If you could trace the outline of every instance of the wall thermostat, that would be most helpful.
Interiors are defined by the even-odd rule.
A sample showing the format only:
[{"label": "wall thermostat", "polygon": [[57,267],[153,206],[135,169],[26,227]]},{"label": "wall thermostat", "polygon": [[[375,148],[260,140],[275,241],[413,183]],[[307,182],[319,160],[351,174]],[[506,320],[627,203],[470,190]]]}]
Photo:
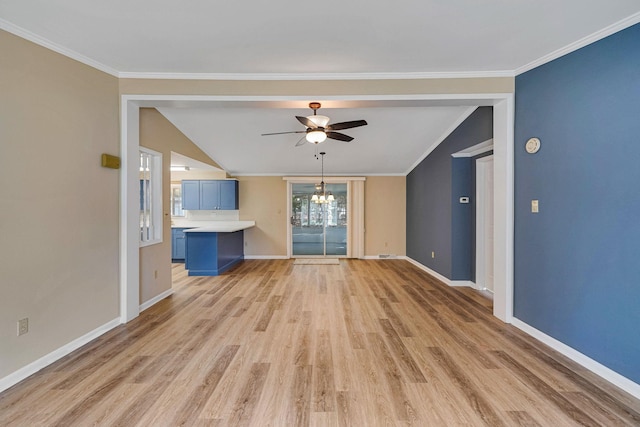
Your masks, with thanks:
[{"label": "wall thermostat", "polygon": [[540,140],[534,137],[529,139],[526,143],[525,148],[528,153],[532,154],[537,152],[540,148]]},{"label": "wall thermostat", "polygon": [[469,197],[460,197],[459,200],[459,202],[465,204],[469,203]]}]

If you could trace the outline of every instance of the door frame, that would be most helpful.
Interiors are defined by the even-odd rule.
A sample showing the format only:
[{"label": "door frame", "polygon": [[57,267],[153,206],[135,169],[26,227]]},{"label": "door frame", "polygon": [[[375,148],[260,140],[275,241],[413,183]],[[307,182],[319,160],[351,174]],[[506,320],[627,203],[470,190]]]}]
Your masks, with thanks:
[{"label": "door frame", "polygon": [[493,155],[489,155],[476,160],[476,202],[475,206],[476,210],[476,240],[475,251],[476,255],[475,272],[475,283],[480,290],[494,292],[493,290],[488,290],[485,283],[486,273],[486,250],[486,227],[487,219],[484,208],[486,203],[487,191],[484,179],[488,173],[488,169],[487,164],[494,161]]},{"label": "door frame", "polygon": [[[513,322],[514,216],[514,92],[499,93],[471,93],[437,94],[432,93],[398,94],[335,95],[321,96],[322,100],[365,102],[380,105],[430,105],[493,106],[494,152],[494,260],[494,303],[493,314],[506,323]],[[307,101],[311,99],[317,99],[319,95],[286,95],[272,96],[212,95],[122,94],[120,99],[121,137],[121,150],[122,162],[120,192],[120,322],[125,323],[137,317],[140,313],[138,219],[136,194],[139,190],[138,173],[136,159],[139,146],[139,109],[145,107],[154,108],[179,103],[183,105],[204,106],[208,104],[225,104],[257,102]],[[424,158],[439,144],[440,140],[425,150]]]},{"label": "door frame", "polygon": [[[293,184],[307,184],[311,183],[316,184],[320,181],[320,177],[309,177],[283,177],[287,182],[287,215],[286,219],[287,223],[287,258],[325,258],[327,255],[293,255],[293,236],[291,220],[291,216],[293,208],[292,204],[293,188]],[[352,210],[351,203],[352,188],[348,181],[355,179],[352,177],[329,177],[325,176],[323,181],[327,184],[332,184],[337,183],[342,184],[346,184],[347,188],[347,235],[347,251],[346,255],[331,255],[332,258],[349,258],[352,254],[352,230],[353,222],[351,219]],[[358,179],[365,179],[363,178],[355,178]]]}]

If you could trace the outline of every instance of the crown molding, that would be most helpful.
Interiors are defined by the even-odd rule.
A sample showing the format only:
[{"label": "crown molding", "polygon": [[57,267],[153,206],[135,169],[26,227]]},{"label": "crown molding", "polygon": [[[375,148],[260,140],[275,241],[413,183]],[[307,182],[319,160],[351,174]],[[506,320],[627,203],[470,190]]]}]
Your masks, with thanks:
[{"label": "crown molding", "polygon": [[0,18],[0,29],[32,42],[36,44],[58,53],[101,71],[111,75],[115,77],[119,77],[119,72],[115,69],[92,59],[72,50],[50,41],[44,38],[18,26]]},{"label": "crown molding", "polygon": [[615,23],[583,38],[566,46],[548,54],[515,70],[514,75],[517,76],[545,64],[579,49],[609,36],[634,25],[640,23],[640,12],[637,13]]},{"label": "crown molding", "polygon": [[206,80],[283,81],[307,81],[330,80],[408,80],[431,79],[470,78],[494,78],[515,77],[513,70],[499,70],[491,71],[439,72],[398,72],[376,73],[174,73],[152,72],[120,72],[118,77],[131,79]]}]

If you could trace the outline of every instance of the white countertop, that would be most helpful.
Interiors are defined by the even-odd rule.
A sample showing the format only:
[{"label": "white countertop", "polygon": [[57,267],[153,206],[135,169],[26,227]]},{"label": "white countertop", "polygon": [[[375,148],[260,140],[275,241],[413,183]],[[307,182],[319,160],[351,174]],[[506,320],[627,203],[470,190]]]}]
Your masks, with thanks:
[{"label": "white countertop", "polygon": [[234,232],[250,228],[255,226],[255,221],[185,221],[181,221],[179,225],[177,224],[172,225],[173,228],[190,228],[183,232]]}]

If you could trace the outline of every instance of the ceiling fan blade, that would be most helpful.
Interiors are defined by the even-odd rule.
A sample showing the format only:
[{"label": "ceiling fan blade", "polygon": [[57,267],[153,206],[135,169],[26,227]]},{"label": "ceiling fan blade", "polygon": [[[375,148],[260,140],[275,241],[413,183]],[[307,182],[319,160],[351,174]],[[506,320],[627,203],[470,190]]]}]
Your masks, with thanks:
[{"label": "ceiling fan blade", "polygon": [[266,133],[260,135],[262,136],[276,135],[287,134],[302,133],[306,133],[306,131],[289,131],[287,132]]},{"label": "ceiling fan blade", "polygon": [[330,132],[326,132],[327,137],[333,139],[341,141],[348,142],[352,141],[354,138],[344,134],[336,132],[328,131]]},{"label": "ceiling fan blade", "polygon": [[312,129],[318,128],[316,127],[318,126],[306,117],[299,116],[295,116],[297,120],[305,126]]},{"label": "ceiling fan blade", "polygon": [[295,145],[295,147],[298,147],[303,145],[307,142],[306,140],[306,136],[305,134]]},{"label": "ceiling fan blade", "polygon": [[328,125],[326,128],[328,130],[340,130],[352,128],[367,125],[367,122],[364,120],[356,120],[354,121],[342,122]]}]

